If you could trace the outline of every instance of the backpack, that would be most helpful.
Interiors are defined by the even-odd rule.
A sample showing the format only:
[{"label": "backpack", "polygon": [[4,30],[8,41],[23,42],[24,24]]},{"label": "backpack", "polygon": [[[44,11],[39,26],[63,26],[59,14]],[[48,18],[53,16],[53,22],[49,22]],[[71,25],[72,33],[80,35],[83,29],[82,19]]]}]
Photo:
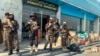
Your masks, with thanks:
[{"label": "backpack", "polygon": [[75,44],[71,44],[68,48],[70,51],[76,52],[80,52],[80,48]]}]

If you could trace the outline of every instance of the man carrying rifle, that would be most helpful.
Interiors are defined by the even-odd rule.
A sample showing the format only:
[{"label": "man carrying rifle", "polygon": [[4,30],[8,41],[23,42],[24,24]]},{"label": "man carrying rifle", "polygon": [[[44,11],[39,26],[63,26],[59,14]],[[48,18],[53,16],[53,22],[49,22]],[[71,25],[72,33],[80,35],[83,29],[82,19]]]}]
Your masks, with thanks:
[{"label": "man carrying rifle", "polygon": [[3,19],[2,20],[3,32],[3,41],[5,45],[5,47],[4,51],[7,51],[8,49],[8,30],[9,28],[8,23],[9,17],[9,13],[5,13],[5,18]]},{"label": "man carrying rifle", "polygon": [[14,19],[14,15],[12,14],[9,15],[8,26],[9,26],[8,33],[8,39],[9,51],[8,55],[9,55],[13,54],[13,49],[15,48],[18,54],[19,52],[19,47],[18,34],[17,29],[18,31],[19,27],[18,22]]},{"label": "man carrying rifle", "polygon": [[53,37],[54,44],[56,47],[56,43],[59,35],[60,23],[59,25],[58,20],[57,18],[54,22],[54,27],[53,25],[54,29],[54,39]]},{"label": "man carrying rifle", "polygon": [[48,23],[47,23],[45,27],[46,31],[46,42],[44,48],[45,51],[48,44],[50,44],[49,51],[52,51],[52,46],[54,34],[54,29],[53,25],[54,27],[53,20],[54,19],[50,18]]},{"label": "man carrying rifle", "polygon": [[[38,39],[37,34],[39,26],[38,25],[36,20],[36,16],[34,15],[30,15],[30,19],[31,18],[27,23],[26,27],[29,31],[30,44],[31,50],[30,48],[30,53],[33,53],[33,51],[37,52],[38,50]],[[35,44],[35,47],[32,46]]]},{"label": "man carrying rifle", "polygon": [[61,37],[62,41],[61,39],[62,43],[62,50],[64,51],[68,50],[66,49],[67,47],[68,42],[67,44],[68,41],[68,32],[67,23],[65,22],[63,22],[63,24],[61,28]]}]

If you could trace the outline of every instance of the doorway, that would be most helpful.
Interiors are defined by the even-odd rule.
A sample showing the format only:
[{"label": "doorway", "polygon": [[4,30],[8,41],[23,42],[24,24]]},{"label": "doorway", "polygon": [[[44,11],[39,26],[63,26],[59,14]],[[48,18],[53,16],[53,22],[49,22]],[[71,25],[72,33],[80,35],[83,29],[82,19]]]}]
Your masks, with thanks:
[{"label": "doorway", "polygon": [[45,26],[50,16],[48,15],[46,15],[42,14],[42,15],[38,13],[34,13],[37,17],[37,19],[36,19],[38,23],[38,24],[40,27],[42,34],[41,32],[42,38],[45,38],[46,30],[45,31]]}]

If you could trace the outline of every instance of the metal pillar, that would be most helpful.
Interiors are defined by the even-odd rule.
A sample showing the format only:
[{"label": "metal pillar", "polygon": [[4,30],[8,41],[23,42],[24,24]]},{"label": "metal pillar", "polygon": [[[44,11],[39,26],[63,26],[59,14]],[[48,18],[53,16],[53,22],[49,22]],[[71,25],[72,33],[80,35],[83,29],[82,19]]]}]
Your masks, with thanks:
[{"label": "metal pillar", "polygon": [[43,13],[44,12],[40,11],[41,15],[41,37],[40,42],[42,38],[42,32],[43,34],[42,29],[43,25],[42,27],[43,17]]},{"label": "metal pillar", "polygon": [[86,31],[86,14],[84,14],[84,17],[82,26],[82,30],[85,31]]},{"label": "metal pillar", "polygon": [[59,5],[58,10],[56,14],[56,18],[59,19],[59,23],[61,24],[61,7]]},{"label": "metal pillar", "polygon": [[97,21],[97,33],[99,33],[99,20],[100,20],[98,16]]}]

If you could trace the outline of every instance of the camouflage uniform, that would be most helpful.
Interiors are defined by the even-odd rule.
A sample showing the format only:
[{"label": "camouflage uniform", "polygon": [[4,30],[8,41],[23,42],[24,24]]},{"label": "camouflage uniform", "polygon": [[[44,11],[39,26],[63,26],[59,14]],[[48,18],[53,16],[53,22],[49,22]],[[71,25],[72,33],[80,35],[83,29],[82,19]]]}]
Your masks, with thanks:
[{"label": "camouflage uniform", "polygon": [[68,35],[68,31],[66,26],[63,25],[61,28],[61,35],[62,41],[61,39],[62,43],[62,48],[65,52],[67,45]]},{"label": "camouflage uniform", "polygon": [[56,22],[53,27],[54,27],[54,35],[53,42],[54,40],[54,44],[55,46],[59,35],[59,30],[60,26],[58,22],[58,25]]},{"label": "camouflage uniform", "polygon": [[9,52],[11,52],[12,54],[13,48],[16,48],[16,51],[19,52],[19,45],[18,36],[18,32],[17,31],[19,27],[18,22],[15,20],[10,20],[11,27],[11,31],[9,31]]},{"label": "camouflage uniform", "polygon": [[49,25],[49,23],[47,23],[45,27],[46,31],[47,31],[46,34],[46,41],[44,49],[46,49],[47,46],[50,42],[50,51],[52,51],[52,45],[54,34],[53,36],[54,32],[53,24]]},{"label": "camouflage uniform", "polygon": [[28,25],[29,31],[29,36],[30,40],[31,52],[33,51],[33,44],[35,44],[35,51],[37,51],[38,43],[38,39],[37,34],[38,30],[37,32],[38,28],[37,21],[29,20],[29,22],[27,22],[31,24],[28,24]]},{"label": "camouflage uniform", "polygon": [[5,18],[2,20],[3,32],[3,39],[5,46],[6,49],[8,49],[8,33],[9,27],[8,22],[9,24],[9,19]]}]

